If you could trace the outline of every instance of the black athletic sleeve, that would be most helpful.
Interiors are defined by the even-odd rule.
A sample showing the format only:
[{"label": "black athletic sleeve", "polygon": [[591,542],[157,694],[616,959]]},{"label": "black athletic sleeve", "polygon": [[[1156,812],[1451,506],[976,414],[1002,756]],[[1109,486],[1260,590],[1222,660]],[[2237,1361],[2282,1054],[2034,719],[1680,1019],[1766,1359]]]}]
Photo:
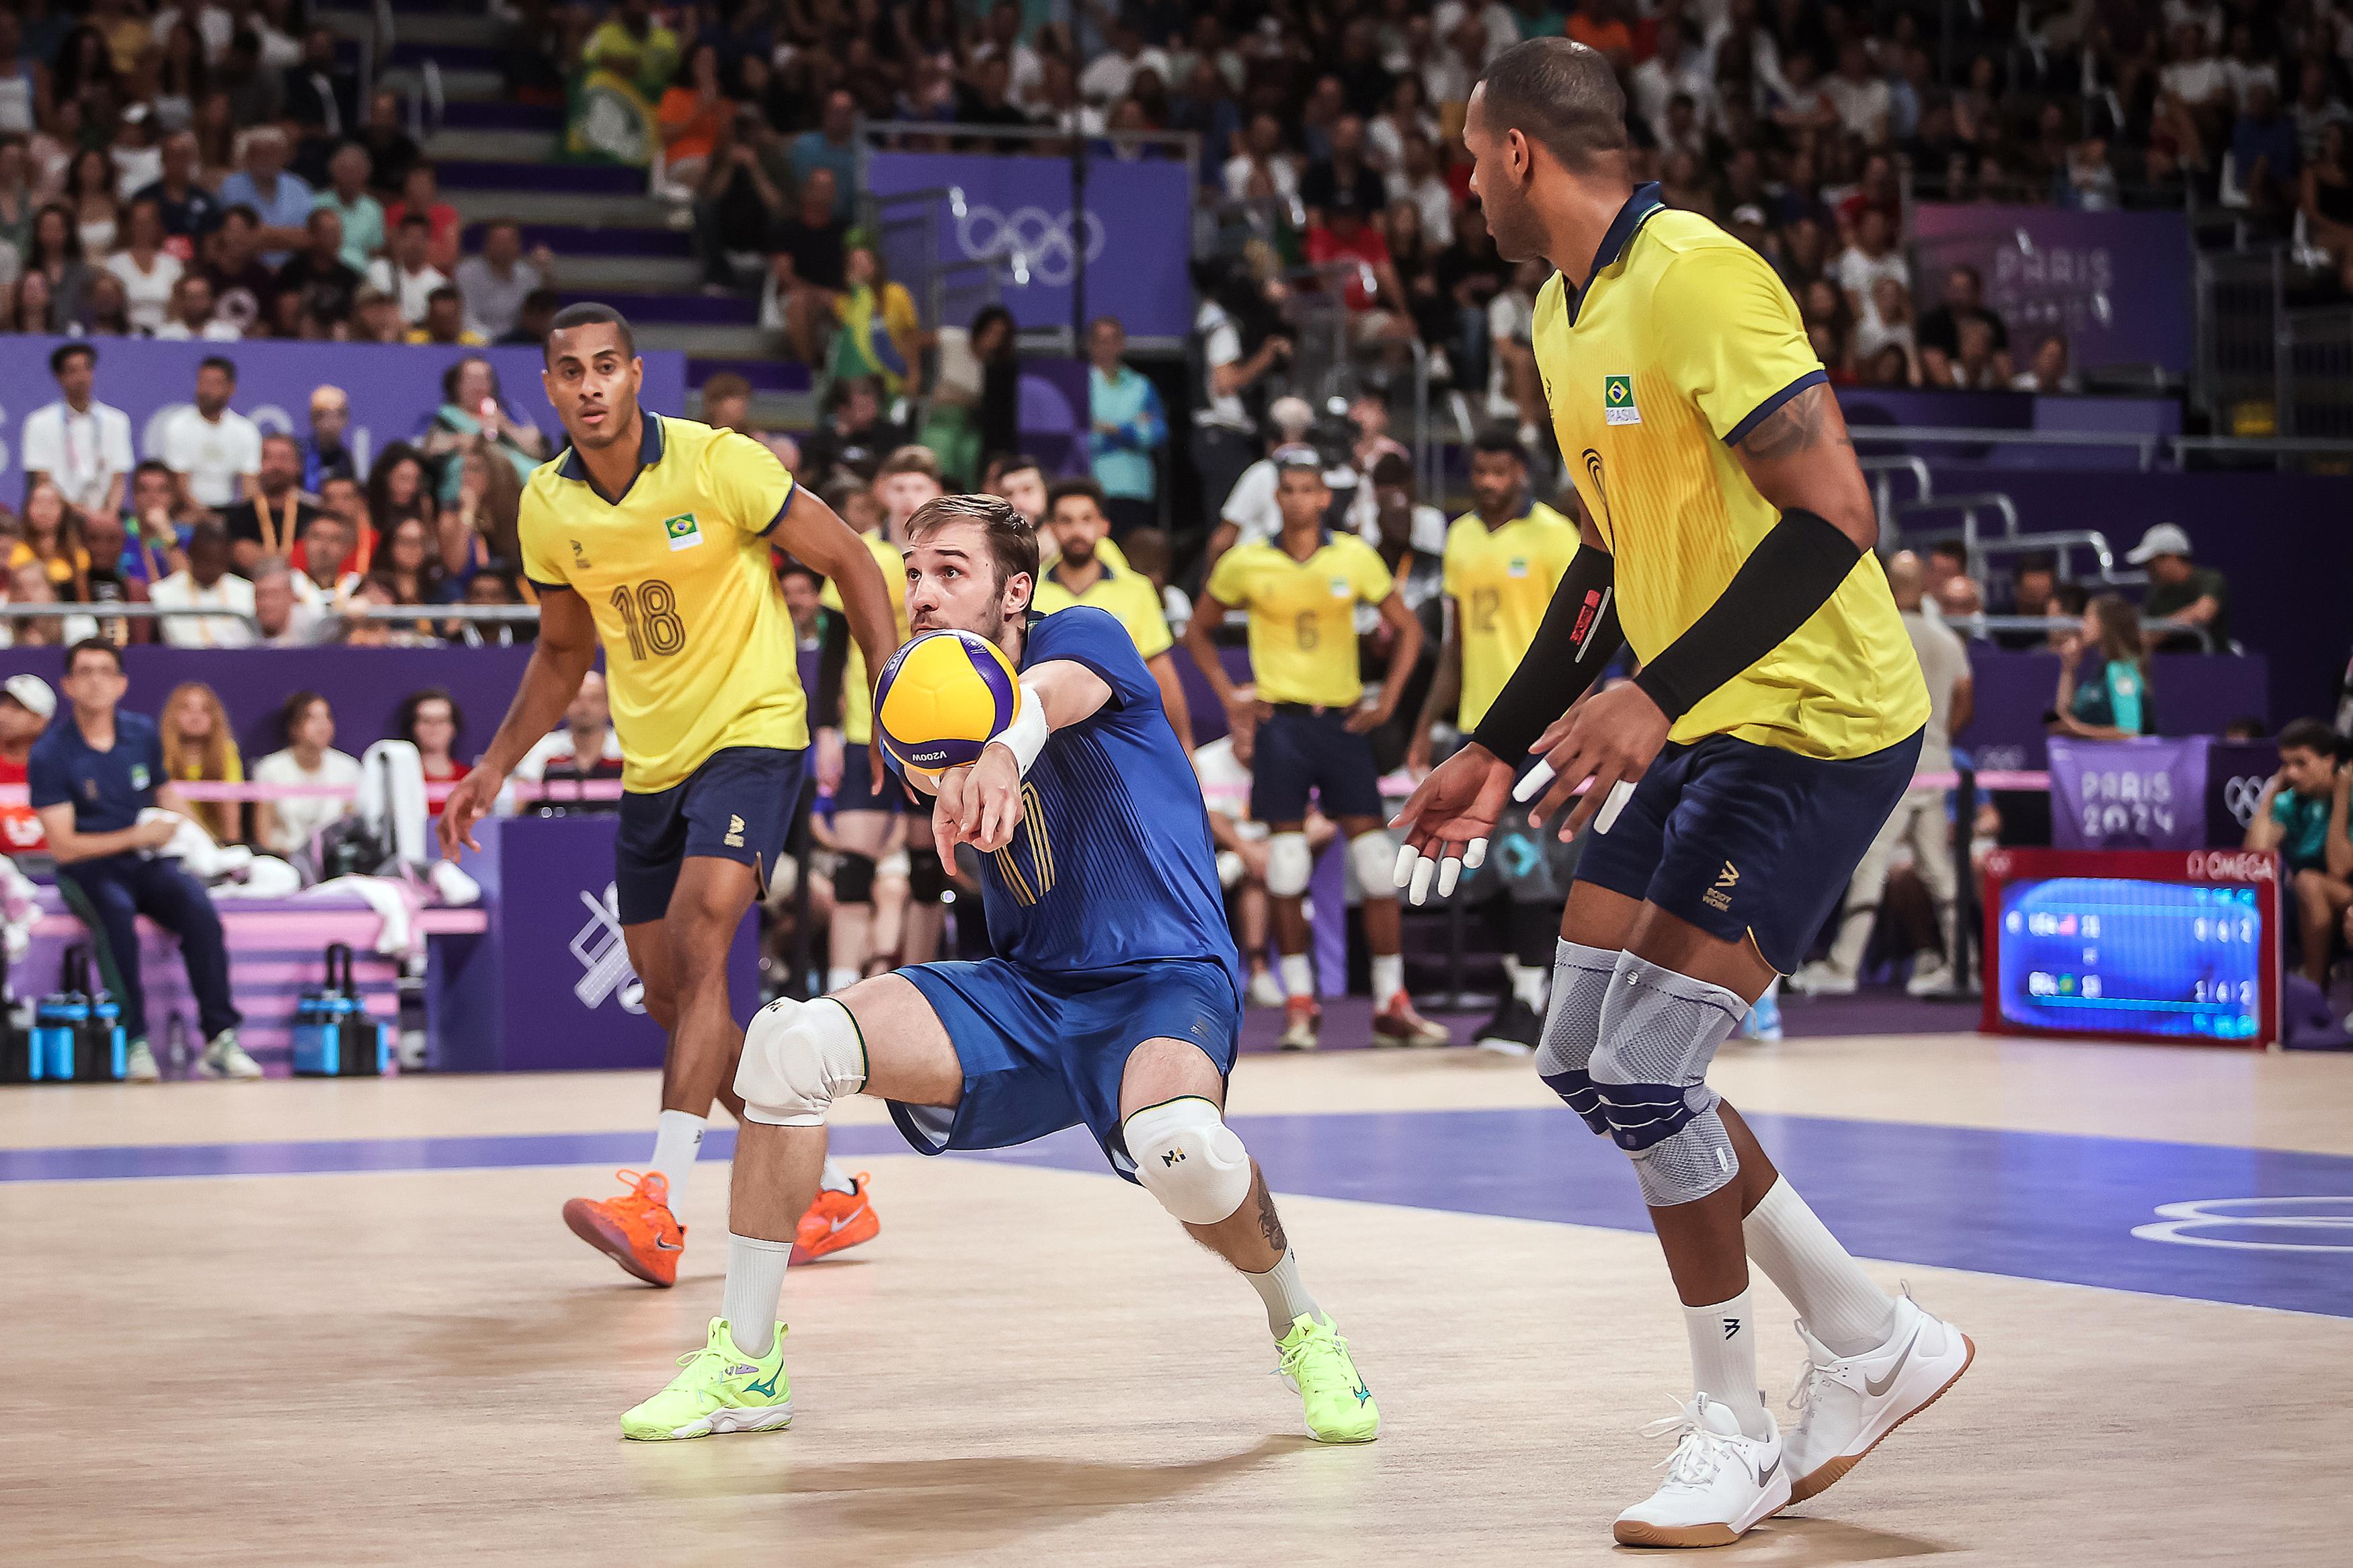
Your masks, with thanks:
[{"label": "black athletic sleeve", "polygon": [[1609,552],[1588,545],[1577,551],[1560,581],[1531,645],[1471,738],[1498,758],[1516,764],[1547,727],[1593,684],[1624,641],[1614,605],[1614,562]]},{"label": "black athletic sleeve", "polygon": [[1756,663],[1790,637],[1831,597],[1862,557],[1860,545],[1824,517],[1802,509],[1788,509],[1747,557],[1715,604],[1636,676],[1635,681],[1671,720],[1680,719],[1702,700]]}]

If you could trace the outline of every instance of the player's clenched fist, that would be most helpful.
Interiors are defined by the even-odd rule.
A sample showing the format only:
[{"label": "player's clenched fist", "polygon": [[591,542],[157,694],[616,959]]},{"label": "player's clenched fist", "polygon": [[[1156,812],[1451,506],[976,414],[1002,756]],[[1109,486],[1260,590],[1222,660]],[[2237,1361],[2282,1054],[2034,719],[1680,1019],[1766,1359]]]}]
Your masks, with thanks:
[{"label": "player's clenched fist", "polygon": [[966,842],[987,854],[1004,848],[1023,819],[1020,771],[1011,751],[1001,745],[990,745],[976,762],[941,773],[934,816],[934,840],[944,864],[953,864],[955,846]]}]

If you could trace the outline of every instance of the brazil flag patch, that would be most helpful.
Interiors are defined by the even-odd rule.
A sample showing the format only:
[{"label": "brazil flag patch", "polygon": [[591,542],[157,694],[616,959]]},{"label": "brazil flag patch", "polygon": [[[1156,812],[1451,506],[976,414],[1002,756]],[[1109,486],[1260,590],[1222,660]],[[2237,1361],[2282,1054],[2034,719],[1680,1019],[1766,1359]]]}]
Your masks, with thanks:
[{"label": "brazil flag patch", "polygon": [[666,519],[663,525],[667,536],[669,548],[673,552],[695,547],[703,541],[696,516],[691,512]]},{"label": "brazil flag patch", "polygon": [[1605,375],[1604,385],[1605,422],[1610,426],[1641,424],[1641,416],[1635,402],[1630,374]]}]

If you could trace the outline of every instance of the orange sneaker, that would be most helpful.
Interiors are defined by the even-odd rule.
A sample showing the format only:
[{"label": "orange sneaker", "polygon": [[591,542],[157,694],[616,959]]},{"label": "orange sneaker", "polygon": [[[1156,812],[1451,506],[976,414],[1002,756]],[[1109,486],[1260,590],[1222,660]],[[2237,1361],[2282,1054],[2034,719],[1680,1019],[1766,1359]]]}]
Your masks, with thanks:
[{"label": "orange sneaker", "polygon": [[871,1205],[868,1174],[860,1172],[853,1180],[853,1190],[848,1193],[821,1188],[811,1205],[799,1221],[790,1261],[794,1266],[809,1263],[872,1239],[880,1232],[879,1217]]},{"label": "orange sneaker", "polygon": [[1372,1024],[1372,1042],[1377,1046],[1416,1047],[1441,1047],[1452,1044],[1452,1036],[1445,1026],[1420,1016],[1405,991],[1398,992],[1376,1012]]},{"label": "orange sneaker", "polygon": [[674,1284],[685,1231],[669,1209],[667,1179],[660,1173],[617,1172],[617,1176],[632,1189],[625,1195],[608,1200],[572,1199],[564,1205],[563,1216],[569,1228],[583,1240],[613,1258],[627,1272],[650,1284],[666,1288]]}]

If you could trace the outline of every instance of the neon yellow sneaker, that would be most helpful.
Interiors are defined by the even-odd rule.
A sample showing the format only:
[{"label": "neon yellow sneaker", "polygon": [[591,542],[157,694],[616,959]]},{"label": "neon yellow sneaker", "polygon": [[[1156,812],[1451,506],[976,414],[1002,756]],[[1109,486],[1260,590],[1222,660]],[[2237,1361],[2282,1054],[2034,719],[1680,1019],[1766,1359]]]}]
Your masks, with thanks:
[{"label": "neon yellow sneaker", "polygon": [[1339,1336],[1329,1318],[1319,1322],[1306,1313],[1294,1319],[1291,1331],[1279,1343],[1278,1373],[1303,1397],[1308,1431],[1316,1441],[1329,1443],[1372,1442],[1378,1435],[1379,1411],[1348,1352],[1347,1342]]},{"label": "neon yellow sneaker", "polygon": [[659,1393],[624,1414],[621,1423],[624,1438],[649,1441],[688,1439],[720,1434],[776,1430],[790,1425],[789,1382],[784,1372],[783,1345],[786,1326],[776,1324],[776,1340],[765,1357],[753,1358],[735,1348],[724,1318],[712,1319],[705,1348],[678,1358],[683,1370]]}]

